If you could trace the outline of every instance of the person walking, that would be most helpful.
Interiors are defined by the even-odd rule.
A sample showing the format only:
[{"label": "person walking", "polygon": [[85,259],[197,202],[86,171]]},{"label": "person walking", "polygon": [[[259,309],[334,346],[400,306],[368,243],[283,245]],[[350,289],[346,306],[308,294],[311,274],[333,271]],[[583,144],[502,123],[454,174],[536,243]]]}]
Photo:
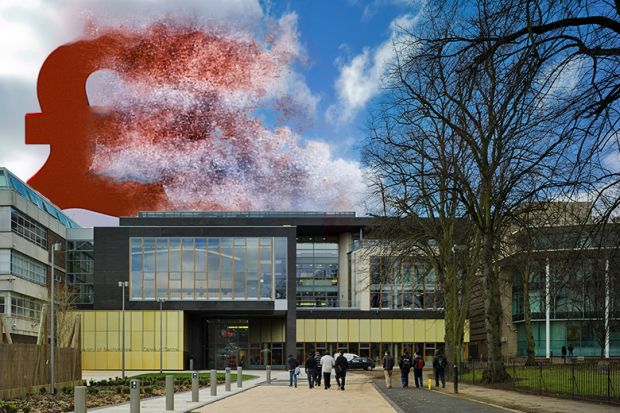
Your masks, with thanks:
[{"label": "person walking", "polygon": [[403,389],[408,387],[410,370],[412,366],[412,360],[410,356],[406,350],[405,352],[401,357],[399,361],[399,366],[401,370],[401,380]]},{"label": "person walking", "polygon": [[344,351],[340,350],[340,355],[336,358],[335,362],[336,380],[339,388],[344,391],[345,389],[345,382],[348,365],[348,361],[344,355]]},{"label": "person walking", "polygon": [[393,357],[391,356],[389,351],[386,351],[384,356],[382,365],[383,365],[386,386],[388,389],[392,388],[392,383],[391,381],[393,368],[395,363]]},{"label": "person walking", "polygon": [[322,373],[321,366],[321,354],[318,350],[315,354],[316,367],[315,376],[315,385],[319,387],[321,386]]},{"label": "person walking", "polygon": [[315,358],[314,353],[310,353],[305,363],[305,371],[307,375],[309,387],[311,390],[314,386],[314,382],[316,374],[317,364],[317,362]]},{"label": "person walking", "polygon": [[570,343],[568,347],[568,356],[570,357],[574,357],[574,348],[572,343]]},{"label": "person walking", "polygon": [[438,350],[433,360],[433,367],[435,371],[435,384],[438,388],[439,382],[441,379],[442,387],[445,388],[445,371],[447,364],[447,360],[441,350]]},{"label": "person walking", "polygon": [[295,389],[297,387],[297,383],[298,375],[296,370],[299,365],[299,363],[296,358],[289,354],[287,360],[287,366],[289,371],[290,379],[289,383],[289,387],[292,387],[294,385]]},{"label": "person walking", "polygon": [[565,364],[566,361],[567,351],[567,349],[565,345],[564,344],[561,349],[562,358]]},{"label": "person walking", "polygon": [[423,381],[422,376],[425,363],[423,358],[419,353],[414,353],[413,365],[414,375],[414,379],[416,388],[423,387]]},{"label": "person walking", "polygon": [[334,366],[335,362],[332,356],[327,352],[321,359],[321,370],[323,375],[324,387],[325,389],[329,389],[331,386],[330,382],[331,376],[331,372]]}]

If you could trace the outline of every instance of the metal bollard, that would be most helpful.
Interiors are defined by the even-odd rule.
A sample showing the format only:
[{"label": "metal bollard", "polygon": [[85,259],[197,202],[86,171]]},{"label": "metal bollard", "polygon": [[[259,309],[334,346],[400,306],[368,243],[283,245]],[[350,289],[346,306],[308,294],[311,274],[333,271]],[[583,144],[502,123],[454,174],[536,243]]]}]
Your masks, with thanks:
[{"label": "metal bollard", "polygon": [[228,366],[225,370],[225,391],[231,391],[231,368],[229,367]]},{"label": "metal bollard", "polygon": [[173,411],[174,409],[174,377],[171,375],[167,375],[166,378],[166,410],[169,411]]},{"label": "metal bollard", "polygon": [[86,386],[76,386],[74,390],[74,413],[87,413],[86,402]]},{"label": "metal bollard", "polygon": [[211,381],[210,388],[211,392],[211,396],[216,396],[217,394],[217,370],[211,370],[210,375]]},{"label": "metal bollard", "polygon": [[130,381],[130,413],[140,413],[140,381],[135,379]]},{"label": "metal bollard", "polygon": [[192,374],[192,402],[198,402],[199,400],[199,373],[195,370]]},{"label": "metal bollard", "polygon": [[266,380],[267,384],[271,384],[271,366],[267,365],[266,368]]},{"label": "metal bollard", "polygon": [[238,366],[237,369],[237,387],[240,388],[242,387],[242,370],[243,370],[241,366]]}]

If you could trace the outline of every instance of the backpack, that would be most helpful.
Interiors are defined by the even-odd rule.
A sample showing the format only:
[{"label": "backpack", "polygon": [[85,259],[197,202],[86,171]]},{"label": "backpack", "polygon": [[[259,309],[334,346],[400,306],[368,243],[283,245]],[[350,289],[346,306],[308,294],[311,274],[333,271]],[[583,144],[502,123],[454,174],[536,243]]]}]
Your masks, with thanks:
[{"label": "backpack", "polygon": [[425,363],[422,357],[416,359],[416,368],[420,370],[422,370],[424,367]]},{"label": "backpack", "polygon": [[403,360],[402,366],[403,370],[409,370],[411,367],[411,359],[407,357],[406,356]]},{"label": "backpack", "polygon": [[438,359],[438,364],[441,369],[443,369],[445,368],[447,364],[447,359],[446,361],[445,357],[440,357],[439,361]]}]

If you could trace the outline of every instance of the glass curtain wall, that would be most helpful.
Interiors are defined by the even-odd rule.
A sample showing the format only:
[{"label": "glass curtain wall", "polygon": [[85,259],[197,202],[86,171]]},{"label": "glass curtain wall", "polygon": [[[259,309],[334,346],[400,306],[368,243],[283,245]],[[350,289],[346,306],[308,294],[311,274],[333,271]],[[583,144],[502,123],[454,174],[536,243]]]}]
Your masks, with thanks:
[{"label": "glass curtain wall", "polygon": [[336,240],[326,239],[314,242],[309,239],[307,240],[298,240],[297,245],[297,294],[296,301],[298,307],[338,307],[339,303],[338,296],[338,276],[339,246]]},{"label": "glass curtain wall", "polygon": [[66,254],[67,258],[67,280],[72,286],[75,297],[75,304],[92,304],[94,301],[93,289],[94,277],[94,246],[93,242],[87,241],[68,241]]},{"label": "glass curtain wall", "polygon": [[372,256],[370,260],[370,308],[401,309],[432,309],[443,308],[443,303],[436,284],[434,271],[428,263],[414,258],[404,258],[380,256]]},{"label": "glass curtain wall", "polygon": [[287,238],[223,237],[150,238],[130,238],[131,258],[131,280],[130,287],[132,300],[155,300],[162,297],[168,300],[268,300],[286,298],[287,259]]}]

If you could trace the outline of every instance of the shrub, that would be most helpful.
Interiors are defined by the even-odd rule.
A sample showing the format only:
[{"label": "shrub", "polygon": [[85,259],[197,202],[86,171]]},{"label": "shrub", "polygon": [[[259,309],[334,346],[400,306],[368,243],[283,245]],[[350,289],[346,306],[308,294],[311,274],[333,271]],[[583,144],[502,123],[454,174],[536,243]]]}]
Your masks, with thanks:
[{"label": "shrub", "polygon": [[41,395],[46,394],[47,390],[46,387],[40,387],[39,390],[39,392]]}]

